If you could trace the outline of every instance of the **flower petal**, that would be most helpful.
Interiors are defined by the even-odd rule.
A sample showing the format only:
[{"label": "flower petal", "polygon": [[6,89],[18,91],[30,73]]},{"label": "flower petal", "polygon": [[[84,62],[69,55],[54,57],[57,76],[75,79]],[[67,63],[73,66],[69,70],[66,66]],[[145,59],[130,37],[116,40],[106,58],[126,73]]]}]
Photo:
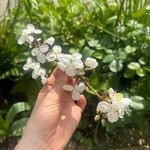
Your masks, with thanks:
[{"label": "flower petal", "polygon": [[43,42],[51,46],[53,45],[55,41],[54,37],[51,37],[49,38],[45,41]]},{"label": "flower petal", "polygon": [[79,92],[80,93],[82,93],[85,89],[85,84],[82,82],[80,82],[78,86],[77,83],[75,86],[75,90]]},{"label": "flower petal", "polygon": [[36,29],[34,31],[35,34],[41,34],[42,32],[42,30]]},{"label": "flower petal", "polygon": [[60,62],[59,63],[58,61],[57,66],[61,71],[65,71],[67,67],[67,66]]},{"label": "flower petal", "polygon": [[44,64],[46,61],[46,56],[43,54],[39,54],[37,55],[37,59],[40,63]]},{"label": "flower petal", "polygon": [[59,45],[55,45],[52,49],[53,52],[56,53],[61,53],[62,49]]},{"label": "flower petal", "polygon": [[29,64],[24,64],[23,66],[23,70],[25,70],[25,71],[29,69],[30,69],[30,68]]},{"label": "flower petal", "polygon": [[21,36],[18,40],[18,44],[21,45],[25,43],[25,41],[26,41],[24,36]]},{"label": "flower petal", "polygon": [[31,52],[32,55],[35,56],[36,56],[40,53],[39,48],[35,47],[37,48],[34,48]]},{"label": "flower petal", "polygon": [[33,70],[32,74],[32,78],[35,79],[37,79],[39,75],[38,74],[37,70]]},{"label": "flower petal", "polygon": [[79,53],[73,53],[72,55],[73,59],[75,59],[80,60],[82,57],[83,56]]},{"label": "flower petal", "polygon": [[84,66],[82,61],[80,60],[79,60],[72,62],[72,63],[74,67],[74,68],[78,69],[82,69]]},{"label": "flower petal", "polygon": [[118,111],[120,119],[121,118],[123,118],[124,114],[124,109],[119,109]]},{"label": "flower petal", "polygon": [[40,68],[38,71],[38,75],[41,76],[45,76],[46,72],[47,71],[43,68]]},{"label": "flower petal", "polygon": [[40,46],[40,51],[43,53],[47,52],[49,48],[49,46],[45,44],[44,44]]},{"label": "flower petal", "polygon": [[40,69],[40,63],[38,62],[34,62],[36,63],[32,63],[31,66],[32,69],[36,70]]},{"label": "flower petal", "polygon": [[117,122],[119,118],[119,114],[115,111],[110,111],[107,115],[108,120],[112,123],[116,122],[116,120]]},{"label": "flower petal", "polygon": [[75,100],[79,100],[80,98],[80,93],[75,90],[72,92],[72,99]]},{"label": "flower petal", "polygon": [[69,84],[65,85],[64,84],[63,88],[65,91],[72,92],[74,88],[72,85],[67,85]]},{"label": "flower petal", "polygon": [[25,36],[26,36],[32,33],[30,30],[26,29],[25,28],[22,32],[22,35]]},{"label": "flower petal", "polygon": [[97,63],[96,59],[89,57],[85,60],[85,65],[91,69],[93,69],[97,67],[98,65],[98,61]]},{"label": "flower petal", "polygon": [[34,32],[35,28],[32,24],[28,24],[27,27],[28,30],[32,32]]},{"label": "flower petal", "polygon": [[30,35],[29,34],[26,38],[26,43],[27,41],[30,45],[34,40],[34,37]]},{"label": "flower petal", "polygon": [[74,68],[70,66],[66,69],[66,74],[71,77],[75,76],[77,74],[77,70]]},{"label": "flower petal", "polygon": [[108,90],[110,98],[112,98],[115,93],[116,92],[112,89],[114,88],[109,88],[109,90]]},{"label": "flower petal", "polygon": [[129,106],[132,101],[131,99],[127,98],[123,98],[123,103],[125,108]]},{"label": "flower petal", "polygon": [[62,54],[58,59],[59,61],[65,65],[68,65],[66,66],[70,65],[72,57],[72,55],[68,54]]},{"label": "flower petal", "polygon": [[48,79],[46,77],[42,76],[41,79],[42,84],[45,85],[43,84],[47,83]]},{"label": "flower petal", "polygon": [[54,61],[57,57],[55,56],[57,55],[51,52],[46,55],[46,59],[49,61]]},{"label": "flower petal", "polygon": [[98,111],[102,112],[103,113],[108,113],[109,112],[111,108],[111,104],[108,103],[104,101],[100,102],[99,102],[97,106]]}]

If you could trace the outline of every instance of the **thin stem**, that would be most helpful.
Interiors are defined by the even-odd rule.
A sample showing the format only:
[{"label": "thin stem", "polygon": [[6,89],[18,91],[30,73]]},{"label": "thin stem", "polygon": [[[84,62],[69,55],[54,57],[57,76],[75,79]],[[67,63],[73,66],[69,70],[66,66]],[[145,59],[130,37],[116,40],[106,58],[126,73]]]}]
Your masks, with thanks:
[{"label": "thin stem", "polygon": [[117,18],[115,23],[115,27],[118,23],[121,15],[121,11],[122,11],[125,0],[122,0],[120,6],[120,8],[118,12]]},{"label": "thin stem", "polygon": [[79,77],[85,84],[89,89],[93,91],[93,92],[99,99],[100,100],[103,98],[99,95],[101,94],[98,94],[96,90],[86,81],[84,77],[80,76]]}]

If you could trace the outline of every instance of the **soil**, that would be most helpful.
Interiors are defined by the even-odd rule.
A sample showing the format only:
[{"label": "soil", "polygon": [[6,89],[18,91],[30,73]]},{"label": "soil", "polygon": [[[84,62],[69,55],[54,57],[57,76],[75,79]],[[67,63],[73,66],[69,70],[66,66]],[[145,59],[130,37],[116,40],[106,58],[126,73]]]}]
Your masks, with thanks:
[{"label": "soil", "polygon": [[[105,135],[104,141],[103,142],[101,138],[100,141],[103,143],[105,143],[103,148],[98,148],[94,147],[88,150],[124,150],[150,150],[150,132],[148,131],[146,132],[134,130],[126,130],[125,132],[121,132],[118,134],[114,133],[111,135]],[[6,138],[1,138],[0,141],[0,150],[13,150],[15,146],[18,142],[20,138],[21,137],[8,137]],[[74,140],[71,140],[65,150],[87,150],[84,145]]]}]

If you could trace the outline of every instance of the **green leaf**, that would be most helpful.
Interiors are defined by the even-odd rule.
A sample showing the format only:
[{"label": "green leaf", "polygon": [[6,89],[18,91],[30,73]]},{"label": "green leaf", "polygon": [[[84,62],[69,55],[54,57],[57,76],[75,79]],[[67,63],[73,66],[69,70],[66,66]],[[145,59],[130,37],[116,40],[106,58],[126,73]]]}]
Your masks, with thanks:
[{"label": "green leaf", "polygon": [[16,104],[12,105],[8,112],[6,116],[6,121],[8,124],[9,126],[10,124],[10,122],[11,124],[17,114],[24,111],[30,110],[30,105],[28,103],[24,102],[17,102],[19,103],[14,103]]},{"label": "green leaf", "polygon": [[144,100],[144,98],[140,96],[134,96],[130,97],[131,100],[135,102],[140,102]]},{"label": "green leaf", "polygon": [[140,68],[140,64],[136,62],[132,62],[128,64],[128,68],[132,70],[136,70]]},{"label": "green leaf", "polygon": [[123,60],[126,59],[127,55],[126,52],[122,51],[119,51],[117,54],[117,59]]},{"label": "green leaf", "polygon": [[93,47],[97,47],[97,46],[101,47],[101,43],[100,45],[98,40],[93,40],[93,39],[89,41],[88,42],[89,46]]},{"label": "green leaf", "polygon": [[83,58],[83,59],[87,59],[86,58],[91,56],[94,52],[94,51],[87,47],[86,47],[82,50],[81,54],[82,52]]},{"label": "green leaf", "polygon": [[133,101],[130,105],[133,109],[140,110],[144,109],[144,105],[143,102],[135,102]]},{"label": "green leaf", "polygon": [[100,60],[102,59],[104,54],[103,55],[103,51],[96,51],[92,54],[92,58],[93,57]]},{"label": "green leaf", "polygon": [[106,55],[103,59],[103,63],[107,63],[111,62],[114,58],[114,55],[110,54],[111,55]]},{"label": "green leaf", "polygon": [[28,120],[28,118],[23,118],[21,119],[16,121],[11,125],[10,130],[11,134],[14,136],[18,136],[22,135],[25,129],[26,124]]},{"label": "green leaf", "polygon": [[0,74],[0,79],[2,79],[6,78],[10,76],[14,76],[19,77],[23,76],[23,73],[21,72],[16,68],[13,68],[7,71],[1,75]]},{"label": "green leaf", "polygon": [[120,61],[114,60],[110,63],[109,68],[111,71],[116,73],[120,71],[123,67],[122,61]]},{"label": "green leaf", "polygon": [[145,57],[140,57],[142,58],[138,58],[140,59],[138,60],[141,65],[145,65],[146,63],[145,59],[143,58]]},{"label": "green leaf", "polygon": [[144,68],[143,66],[144,70],[145,70],[149,72],[150,72],[150,66],[145,66]]},{"label": "green leaf", "polygon": [[127,68],[127,69],[124,74],[124,77],[127,78],[133,78],[135,74],[135,71],[133,70],[131,70]]},{"label": "green leaf", "polygon": [[136,70],[137,75],[141,77],[144,77],[145,75],[145,71],[141,68],[140,68]]},{"label": "green leaf", "polygon": [[3,118],[1,114],[0,115],[0,129],[4,131],[5,132],[7,132],[8,126],[4,119]]},{"label": "green leaf", "polygon": [[125,47],[125,51],[128,53],[132,53],[136,51],[136,47],[132,47],[128,45],[128,46]]},{"label": "green leaf", "polygon": [[139,9],[135,12],[133,14],[133,18],[138,18],[145,14],[146,10],[145,8],[140,8],[142,9]]}]

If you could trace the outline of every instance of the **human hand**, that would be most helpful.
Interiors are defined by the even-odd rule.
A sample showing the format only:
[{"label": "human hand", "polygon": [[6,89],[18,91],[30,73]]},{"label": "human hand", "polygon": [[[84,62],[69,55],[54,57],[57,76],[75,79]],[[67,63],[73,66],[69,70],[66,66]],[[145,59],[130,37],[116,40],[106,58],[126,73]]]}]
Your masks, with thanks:
[{"label": "human hand", "polygon": [[56,68],[49,78],[47,83],[44,86],[39,93],[37,100],[30,118],[27,124],[27,126],[24,134],[20,141],[16,147],[15,150],[26,150],[30,149],[35,150],[39,150],[37,149],[44,150],[48,149],[51,150],[59,150],[64,149],[75,130],[79,122],[81,117],[81,113],[83,110],[85,106],[86,102],[85,98],[81,94],[80,100],[75,103],[73,101],[70,94],[63,91],[63,85],[68,84],[74,84],[74,80],[70,78],[63,72]]}]

